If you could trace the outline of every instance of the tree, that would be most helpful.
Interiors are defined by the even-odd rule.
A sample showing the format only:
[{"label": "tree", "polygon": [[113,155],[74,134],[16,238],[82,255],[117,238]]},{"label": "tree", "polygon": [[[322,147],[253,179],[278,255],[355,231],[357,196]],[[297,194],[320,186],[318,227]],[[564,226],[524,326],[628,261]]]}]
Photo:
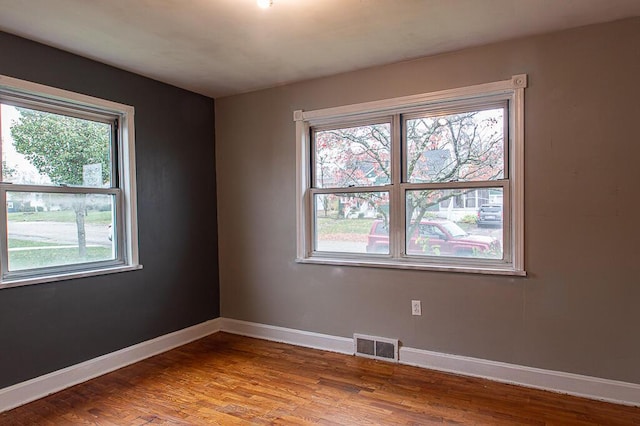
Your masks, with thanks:
[{"label": "tree", "polygon": [[[428,117],[406,120],[407,168],[407,181],[413,183],[425,183],[487,181],[503,178],[504,172],[504,144],[503,109],[475,111],[432,117]],[[474,189],[457,188],[446,190],[419,190],[407,197],[406,216],[409,223],[408,235],[412,235],[416,228],[431,207],[442,202],[474,191]]]},{"label": "tree", "polygon": [[7,165],[6,161],[2,160],[1,165],[2,163],[2,180],[7,182],[12,180],[15,177],[16,173],[16,169]]},{"label": "tree", "polygon": [[[86,186],[84,179],[84,165],[100,165],[101,173],[100,186],[110,181],[110,139],[111,125],[103,123],[24,108],[18,108],[20,115],[19,119],[11,125],[11,133],[16,151],[24,155],[26,159],[34,165],[41,174],[48,176],[53,185]],[[74,194],[73,208],[75,212],[80,256],[86,256],[86,234],[85,230],[86,194]]]},{"label": "tree", "polygon": [[[316,182],[319,188],[340,188],[357,186],[384,185],[391,182],[390,165],[390,124],[377,124],[368,126],[362,126],[317,132],[315,140],[316,144],[315,156],[316,166]],[[344,218],[346,213],[343,209],[348,208],[353,204],[366,203],[375,208],[378,214],[387,220],[388,211],[385,207],[388,203],[388,197],[386,193],[378,193],[364,192],[351,195],[344,194],[338,198],[339,203],[338,218]],[[343,198],[347,199],[348,203],[343,203]]]},{"label": "tree", "polygon": [[[411,183],[433,183],[500,180],[504,173],[504,150],[503,109],[494,109],[405,119],[404,128],[405,181]],[[318,186],[326,188],[362,187],[391,184],[390,156],[391,150],[391,131],[388,123],[316,132],[316,149],[315,149]],[[409,226],[407,232],[411,236],[430,208],[444,201],[471,192],[475,189],[457,187],[450,189],[411,190],[406,193],[406,215]],[[364,192],[352,195],[360,199],[366,199],[375,206],[379,215],[386,223],[388,212],[380,193],[368,193]]]}]

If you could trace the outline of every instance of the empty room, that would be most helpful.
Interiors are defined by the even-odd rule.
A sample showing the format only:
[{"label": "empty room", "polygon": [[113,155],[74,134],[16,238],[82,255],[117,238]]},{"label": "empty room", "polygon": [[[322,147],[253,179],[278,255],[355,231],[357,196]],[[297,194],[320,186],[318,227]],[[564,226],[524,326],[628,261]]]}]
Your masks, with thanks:
[{"label": "empty room", "polygon": [[640,188],[638,121],[640,116],[640,0],[0,0],[0,297],[0,425],[289,424],[381,425],[449,423],[483,425],[640,425]]}]

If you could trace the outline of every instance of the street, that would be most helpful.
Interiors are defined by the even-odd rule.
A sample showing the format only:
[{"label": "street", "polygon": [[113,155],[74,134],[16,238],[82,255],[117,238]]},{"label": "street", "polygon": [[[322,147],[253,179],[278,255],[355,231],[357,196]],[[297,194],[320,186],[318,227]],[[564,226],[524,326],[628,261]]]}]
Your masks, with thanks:
[{"label": "street", "polygon": [[[18,222],[10,221],[8,228],[8,240],[15,239],[65,245],[77,245],[77,227],[75,222],[48,222],[44,221],[24,222]],[[103,225],[85,224],[86,240],[87,244],[108,247],[112,244],[109,239],[110,233],[110,229],[108,225]]]}]

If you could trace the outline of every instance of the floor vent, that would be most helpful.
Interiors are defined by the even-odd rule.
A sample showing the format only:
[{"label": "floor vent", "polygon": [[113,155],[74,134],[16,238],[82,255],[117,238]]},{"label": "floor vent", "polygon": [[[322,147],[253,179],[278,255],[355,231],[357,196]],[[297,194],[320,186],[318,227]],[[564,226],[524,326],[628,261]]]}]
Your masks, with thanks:
[{"label": "floor vent", "polygon": [[357,356],[396,362],[398,361],[398,340],[380,337],[358,334],[354,334],[354,351]]}]

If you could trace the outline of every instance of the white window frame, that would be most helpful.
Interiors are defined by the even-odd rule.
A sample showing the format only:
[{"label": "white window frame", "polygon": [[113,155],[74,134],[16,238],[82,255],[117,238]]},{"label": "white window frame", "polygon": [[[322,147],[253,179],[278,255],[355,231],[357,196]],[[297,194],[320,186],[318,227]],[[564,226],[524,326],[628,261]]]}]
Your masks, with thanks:
[{"label": "white window frame", "polygon": [[[296,124],[296,215],[297,239],[296,262],[305,263],[446,271],[506,275],[525,276],[524,259],[524,90],[527,86],[527,74],[520,74],[506,80],[428,93],[310,111],[296,110],[293,114],[293,119]],[[496,260],[489,259],[445,258],[425,257],[425,259],[403,255],[401,246],[404,239],[403,219],[405,194],[407,190],[421,188],[420,184],[402,182],[400,174],[402,157],[400,140],[392,140],[392,184],[380,188],[390,192],[390,255],[350,253],[316,252],[313,247],[313,194],[318,191],[313,189],[311,128],[350,122],[363,122],[391,115],[405,114],[421,110],[434,110],[463,107],[494,102],[507,102],[508,122],[507,158],[505,158],[505,178],[493,181],[491,186],[503,189],[504,205],[504,259]],[[464,182],[463,187],[481,187],[475,182]],[[401,121],[396,118],[394,125],[399,126]],[[334,192],[351,192],[339,189]]]},{"label": "white window frame", "polygon": [[[48,105],[50,111],[65,114],[90,117],[92,113],[101,116],[109,115],[117,120],[117,146],[111,148],[117,150],[117,172],[118,186],[114,188],[88,188],[45,185],[17,185],[0,181],[0,230],[4,235],[0,242],[0,260],[1,264],[0,289],[5,288],[141,269],[138,250],[137,205],[136,192],[134,107],[86,95],[6,76],[0,74],[0,101],[15,103],[17,98],[26,104],[31,102],[40,105]],[[74,264],[12,272],[6,267],[8,255],[6,242],[7,224],[6,195],[8,191],[20,191],[21,189],[34,192],[61,193],[101,193],[115,196],[116,200],[115,220],[116,224],[117,258],[112,261]]]}]

